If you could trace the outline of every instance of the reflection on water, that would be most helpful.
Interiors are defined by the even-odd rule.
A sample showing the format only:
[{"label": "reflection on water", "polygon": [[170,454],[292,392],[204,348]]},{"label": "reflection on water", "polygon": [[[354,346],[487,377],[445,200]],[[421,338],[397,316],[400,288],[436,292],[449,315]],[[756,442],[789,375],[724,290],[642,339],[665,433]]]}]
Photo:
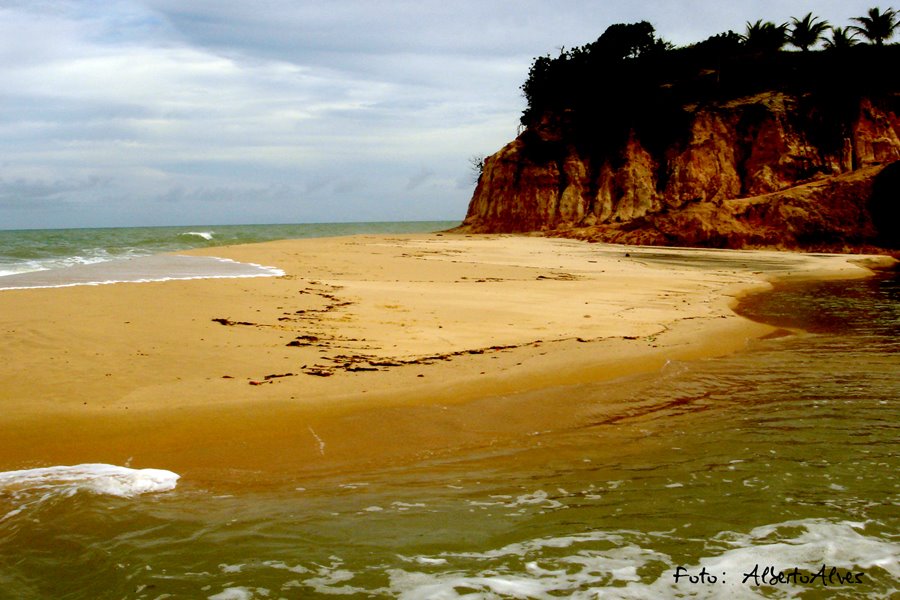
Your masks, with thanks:
[{"label": "reflection on water", "polygon": [[[720,597],[885,598],[897,593],[899,575],[897,451],[900,381],[898,283],[896,278],[788,286],[745,300],[743,313],[807,333],[753,342],[746,352],[714,360],[670,364],[659,374],[610,383],[544,391],[503,401],[510,406],[552,405],[561,415],[557,427],[516,438],[493,438],[406,464],[294,480],[222,494],[183,480],[174,492],[128,499],[86,494],[49,498],[0,523],[0,598],[302,598],[326,596],[428,598],[589,598]],[[762,576],[767,567],[804,574],[808,581],[779,582]],[[702,569],[717,578],[713,584],[673,578],[678,565],[697,578]],[[825,564],[830,580],[813,577]],[[850,582],[833,579],[850,572]]]},{"label": "reflection on water", "polygon": [[896,276],[880,275],[870,279],[847,281],[829,281],[812,284],[782,284],[777,287],[777,293],[752,295],[740,307],[741,314],[750,318],[782,326],[798,328],[815,333],[848,335],[847,345],[864,346],[856,343],[860,337],[872,336],[880,338],[874,341],[880,351],[884,344],[898,343],[897,335],[900,331],[900,280]]}]

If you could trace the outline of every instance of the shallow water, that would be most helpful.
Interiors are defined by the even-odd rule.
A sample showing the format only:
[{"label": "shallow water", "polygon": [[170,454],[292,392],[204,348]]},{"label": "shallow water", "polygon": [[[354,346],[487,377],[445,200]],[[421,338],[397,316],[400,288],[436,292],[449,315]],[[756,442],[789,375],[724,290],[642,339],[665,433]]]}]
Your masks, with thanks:
[{"label": "shallow water", "polygon": [[436,231],[456,226],[457,222],[385,222],[381,223],[340,223],[302,224],[191,226],[37,230],[0,230],[0,277],[25,273],[105,263],[191,249],[289,239],[341,236],[359,234],[413,233]]},{"label": "shallow water", "polygon": [[[22,489],[0,491],[0,516],[18,510],[0,521],[0,598],[303,598],[336,596],[402,598],[653,598],[674,596],[708,598],[888,598],[898,593],[900,542],[898,523],[898,417],[900,413],[900,308],[897,278],[795,285],[745,299],[744,314],[808,332],[752,342],[744,352],[717,359],[667,365],[660,373],[601,384],[554,389],[472,405],[469,428],[477,430],[484,406],[551,406],[558,418],[555,426],[512,437],[484,431],[475,444],[469,434],[437,453],[422,452],[412,461],[273,478],[235,470],[209,486],[183,477],[173,491],[123,497],[84,491],[68,494]],[[414,409],[426,419],[441,407]],[[769,577],[769,569],[786,573],[786,582]]]},{"label": "shallow water", "polygon": [[249,263],[241,263],[222,258],[174,255],[151,255],[87,264],[79,264],[68,267],[11,274],[0,277],[0,291],[31,288],[51,288],[90,285],[99,285],[129,282],[141,282],[198,279],[269,277],[285,275],[283,271],[274,267]]}]

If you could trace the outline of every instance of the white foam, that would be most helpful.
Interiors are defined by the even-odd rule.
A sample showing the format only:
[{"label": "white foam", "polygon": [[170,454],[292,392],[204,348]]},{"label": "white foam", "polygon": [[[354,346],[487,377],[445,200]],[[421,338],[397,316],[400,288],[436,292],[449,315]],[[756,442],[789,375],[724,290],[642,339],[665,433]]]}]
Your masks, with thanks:
[{"label": "white foam", "polygon": [[284,276],[285,272],[279,268],[250,263],[244,263],[225,258],[176,255],[151,255],[124,259],[87,262],[61,269],[45,269],[8,275],[0,279],[0,290],[12,290],[106,285],[120,283],[143,283],[188,280],[270,277]]},{"label": "white foam", "polygon": [[[824,562],[831,566],[846,568],[863,568],[880,567],[896,578],[900,578],[900,545],[865,535],[866,523],[845,521],[834,522],[823,519],[806,519],[755,528],[745,536],[735,536],[733,543],[742,547],[723,553],[722,558],[740,558],[748,552],[763,553],[762,558],[816,570]],[[782,539],[784,532],[790,532],[798,528],[803,530],[797,535]],[[772,543],[765,543],[773,538]]]},{"label": "white foam", "polygon": [[343,567],[343,561],[336,557],[331,557],[331,565],[317,565],[316,576],[303,580],[303,585],[311,587],[316,593],[332,595],[369,595],[367,590],[345,583],[350,581],[355,577],[355,573]]},{"label": "white foam", "polygon": [[227,587],[222,592],[207,597],[210,600],[251,600],[257,597],[269,597],[269,590],[262,588],[234,587]]},{"label": "white foam", "polygon": [[4,268],[0,269],[0,277],[25,273],[47,270],[50,268],[35,261],[29,261],[27,262],[19,263],[12,265],[6,265]]},{"label": "white foam", "polygon": [[157,469],[132,469],[127,467],[105,464],[81,464],[72,466],[56,466],[23,470],[0,472],[0,492],[20,500],[26,500],[25,504],[6,514],[0,521],[14,516],[30,506],[55,497],[66,497],[82,492],[128,498],[143,494],[169,491],[175,488],[180,475],[170,471]]},{"label": "white foam", "polygon": [[[436,557],[401,557],[404,561],[432,568],[427,572],[402,569],[389,569],[389,587],[378,591],[407,600],[473,597],[551,598],[563,595],[572,598],[646,598],[669,597],[720,598],[768,598],[772,589],[744,580],[744,574],[755,565],[773,565],[779,570],[789,571],[796,567],[811,573],[817,572],[823,564],[846,571],[866,573],[866,585],[841,588],[865,596],[889,597],[895,591],[882,575],[877,592],[872,589],[880,568],[895,582],[900,576],[900,545],[876,535],[865,535],[866,524],[845,521],[837,522],[820,519],[806,519],[762,526],[745,533],[725,532],[711,542],[710,547],[718,549],[693,564],[682,563],[681,559],[642,546],[655,545],[653,537],[669,537],[670,533],[640,534],[634,532],[589,532],[570,536],[536,539],[476,553],[442,553]],[[717,576],[727,575],[713,586],[697,585],[674,581],[675,565],[681,565],[694,575],[703,568]],[[800,584],[778,586],[778,598],[795,598],[823,588]],[[667,568],[653,581],[642,580],[638,573],[643,569],[657,570],[663,564]],[[477,572],[468,572],[467,566],[474,558],[480,566]],[[520,562],[510,557],[518,557],[525,568],[514,566]],[[558,549],[569,549],[564,556]]]},{"label": "white foam", "polygon": [[[265,561],[261,566],[292,574],[280,587],[283,592],[307,587],[312,594],[402,598],[406,600],[473,598],[586,599],[702,598],[723,599],[797,598],[836,591],[842,597],[893,597],[900,574],[900,545],[876,529],[878,524],[820,519],[804,519],[760,526],[747,532],[724,532],[707,541],[706,552],[692,553],[693,559],[660,551],[657,547],[679,548],[678,532],[596,531],[526,540],[477,552],[442,552],[433,556],[396,556],[403,564],[375,564],[353,571],[339,557],[331,556],[329,564],[289,565],[281,561]],[[753,581],[743,581],[744,574],[756,564],[790,572],[794,567],[815,574],[823,564],[847,572],[864,572],[863,585],[805,584],[753,585]],[[675,566],[682,566],[695,575],[702,569],[718,577],[728,575],[711,586],[674,580]],[[239,587],[230,581],[215,600],[267,597],[268,589]],[[381,587],[366,587],[363,583],[373,571],[387,574],[388,579]],[[221,566],[224,573],[243,573],[243,565]]]},{"label": "white foam", "polygon": [[208,241],[213,239],[215,232],[211,231],[205,232],[196,232],[193,231],[189,232],[184,232],[179,235],[186,236],[194,236],[199,237]]},{"label": "white foam", "polygon": [[27,260],[6,265],[0,270],[0,277],[33,273],[91,265],[122,259],[124,257],[112,255],[104,249],[94,249],[83,256],[79,255],[71,256]]}]

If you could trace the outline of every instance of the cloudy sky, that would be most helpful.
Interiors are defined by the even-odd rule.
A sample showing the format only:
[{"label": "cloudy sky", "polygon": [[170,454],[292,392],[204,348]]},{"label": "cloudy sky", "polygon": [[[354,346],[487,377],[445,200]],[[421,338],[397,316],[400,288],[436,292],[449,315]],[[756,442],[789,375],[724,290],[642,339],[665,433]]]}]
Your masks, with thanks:
[{"label": "cloudy sky", "polygon": [[859,1],[579,0],[0,0],[0,229],[140,225],[419,220],[462,220],[474,185],[470,157],[493,153],[515,137],[524,102],[519,89],[534,57],[594,41],[610,24],[649,20],[660,36],[681,46],[761,18],[781,22],[811,11],[840,26],[874,5]]}]

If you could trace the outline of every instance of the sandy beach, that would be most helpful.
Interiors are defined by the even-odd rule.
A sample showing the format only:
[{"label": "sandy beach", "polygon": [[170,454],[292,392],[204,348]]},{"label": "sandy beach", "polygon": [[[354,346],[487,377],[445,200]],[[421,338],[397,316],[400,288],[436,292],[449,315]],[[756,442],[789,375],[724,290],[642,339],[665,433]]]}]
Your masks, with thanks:
[{"label": "sandy beach", "polygon": [[855,278],[871,274],[861,263],[886,259],[841,255],[625,247],[537,237],[432,234],[297,240],[205,249],[193,253],[282,268],[284,277],[138,283],[0,292],[0,327],[4,340],[0,370],[0,470],[94,462],[170,469],[211,481],[248,472],[286,475],[422,457],[453,445],[485,443],[485,431],[492,436],[517,435],[563,416],[565,403],[542,403],[539,390],[656,371],[671,361],[691,360],[738,351],[751,339],[773,333],[773,328],[738,317],[731,309],[740,293],[767,287],[774,278]]}]

